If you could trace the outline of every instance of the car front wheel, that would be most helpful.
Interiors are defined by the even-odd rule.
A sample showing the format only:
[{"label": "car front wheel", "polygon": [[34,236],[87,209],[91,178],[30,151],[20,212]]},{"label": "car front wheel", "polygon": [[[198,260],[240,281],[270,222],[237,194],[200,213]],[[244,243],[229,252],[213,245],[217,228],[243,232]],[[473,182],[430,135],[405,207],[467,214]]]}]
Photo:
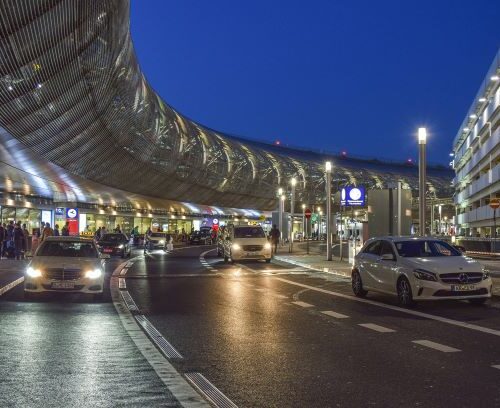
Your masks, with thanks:
[{"label": "car front wheel", "polygon": [[358,271],[353,271],[352,274],[352,289],[355,296],[360,297],[365,297],[368,292],[365,290],[363,288],[361,277]]},{"label": "car front wheel", "polygon": [[403,306],[410,306],[414,305],[414,302],[411,287],[409,282],[407,278],[406,277],[402,277],[398,280],[397,285],[397,292],[399,303]]}]

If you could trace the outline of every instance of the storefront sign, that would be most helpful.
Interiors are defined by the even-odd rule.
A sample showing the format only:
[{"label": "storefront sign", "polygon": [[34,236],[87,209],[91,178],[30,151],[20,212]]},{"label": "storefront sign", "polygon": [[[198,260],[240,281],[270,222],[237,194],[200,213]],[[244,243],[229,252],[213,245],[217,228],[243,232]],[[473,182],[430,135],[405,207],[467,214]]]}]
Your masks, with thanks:
[{"label": "storefront sign", "polygon": [[58,216],[63,216],[64,214],[64,212],[65,208],[63,207],[57,207],[55,210],[55,215]]},{"label": "storefront sign", "polygon": [[78,209],[74,208],[67,208],[66,211],[66,218],[69,219],[77,219],[78,217]]},{"label": "storefront sign", "polygon": [[212,222],[214,226],[219,224],[219,220],[216,218],[215,217],[212,221]]},{"label": "storefront sign", "polygon": [[341,190],[341,205],[346,206],[365,206],[365,188],[362,186],[347,186]]},{"label": "storefront sign", "polygon": [[69,234],[73,236],[78,235],[79,233],[79,222],[78,209],[76,208],[67,208],[66,211],[66,219],[69,225]]}]

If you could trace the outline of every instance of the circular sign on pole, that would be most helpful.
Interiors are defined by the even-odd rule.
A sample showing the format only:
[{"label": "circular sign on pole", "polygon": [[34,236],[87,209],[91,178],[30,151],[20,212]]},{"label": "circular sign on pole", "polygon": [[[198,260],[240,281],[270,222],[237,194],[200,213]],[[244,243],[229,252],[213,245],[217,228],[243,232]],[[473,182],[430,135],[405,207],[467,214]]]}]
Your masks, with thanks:
[{"label": "circular sign on pole", "polygon": [[312,213],[310,209],[306,209],[304,212],[304,214],[307,219],[311,218],[311,215]]},{"label": "circular sign on pole", "polygon": [[500,206],[500,200],[497,198],[492,198],[490,201],[489,206],[493,209],[498,209]]}]

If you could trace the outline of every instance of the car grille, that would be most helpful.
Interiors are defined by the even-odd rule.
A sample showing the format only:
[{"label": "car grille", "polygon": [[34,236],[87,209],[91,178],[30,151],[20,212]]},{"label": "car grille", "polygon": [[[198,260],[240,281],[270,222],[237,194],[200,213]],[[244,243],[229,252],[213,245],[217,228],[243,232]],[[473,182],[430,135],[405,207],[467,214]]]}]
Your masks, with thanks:
[{"label": "car grille", "polygon": [[242,247],[244,251],[261,251],[263,249],[263,245],[243,245]]},{"label": "car grille", "polygon": [[488,290],[485,288],[481,288],[481,289],[466,291],[457,291],[439,290],[434,293],[433,296],[440,297],[458,297],[467,296],[484,295],[488,294]]},{"label": "car grille", "polygon": [[79,269],[75,269],[53,268],[49,268],[44,271],[44,277],[48,279],[55,280],[76,280],[80,279],[82,275],[82,271]]},{"label": "car grille", "polygon": [[[480,272],[470,272],[468,273],[452,273],[440,274],[439,277],[442,282],[449,284],[458,284],[477,283],[481,281],[483,274]],[[463,278],[466,277],[466,279]]]}]

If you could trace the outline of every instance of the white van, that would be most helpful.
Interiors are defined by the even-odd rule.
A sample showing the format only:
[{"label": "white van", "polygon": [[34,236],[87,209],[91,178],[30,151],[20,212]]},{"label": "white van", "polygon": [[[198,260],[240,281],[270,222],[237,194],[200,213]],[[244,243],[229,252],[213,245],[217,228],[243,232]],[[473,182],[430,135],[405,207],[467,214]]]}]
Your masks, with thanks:
[{"label": "white van", "polygon": [[264,260],[269,263],[271,260],[272,255],[271,250],[271,245],[268,241],[265,233],[261,226],[252,226],[248,225],[236,226],[231,225],[226,228],[226,233],[223,246],[224,248],[223,254],[225,263],[230,260],[233,262],[243,260]]}]

